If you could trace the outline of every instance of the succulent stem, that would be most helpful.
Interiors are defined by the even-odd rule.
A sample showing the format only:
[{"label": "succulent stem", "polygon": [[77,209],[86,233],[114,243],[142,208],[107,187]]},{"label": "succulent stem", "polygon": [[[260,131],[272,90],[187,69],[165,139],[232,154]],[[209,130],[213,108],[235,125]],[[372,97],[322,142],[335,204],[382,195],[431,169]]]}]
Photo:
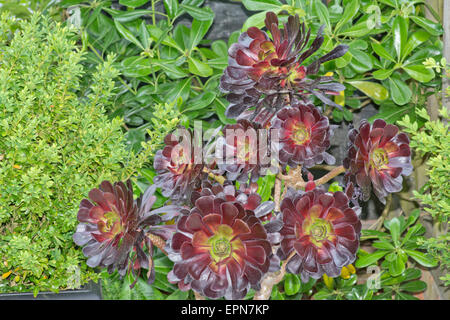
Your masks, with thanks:
[{"label": "succulent stem", "polygon": [[[305,189],[307,182],[304,181],[301,174],[301,166],[296,169],[290,171],[288,175],[278,174],[278,178],[287,182],[289,186],[301,189]],[[331,170],[327,174],[320,178],[314,181],[315,185],[318,186],[326,183],[340,174],[346,171],[342,165],[337,167],[331,166],[324,166],[326,165],[320,167],[320,169]]]},{"label": "succulent stem", "polygon": [[269,300],[273,287],[277,284],[282,281],[286,272],[286,266],[289,261],[296,253],[295,249],[283,263],[280,270],[275,272],[270,273],[262,280],[261,284],[261,288],[259,291],[255,292],[253,300]]}]

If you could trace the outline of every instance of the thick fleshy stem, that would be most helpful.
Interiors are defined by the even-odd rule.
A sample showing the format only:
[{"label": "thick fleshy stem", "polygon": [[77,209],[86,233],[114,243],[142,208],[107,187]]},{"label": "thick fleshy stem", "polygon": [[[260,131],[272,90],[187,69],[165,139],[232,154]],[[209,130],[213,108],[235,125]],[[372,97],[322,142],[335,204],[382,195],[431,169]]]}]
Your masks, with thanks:
[{"label": "thick fleshy stem", "polygon": [[275,180],[274,191],[274,195],[275,211],[278,212],[280,211],[281,192],[282,181],[278,174]]},{"label": "thick fleshy stem", "polygon": [[269,300],[273,287],[274,286],[281,282],[285,275],[286,271],[286,266],[289,261],[296,253],[295,249],[287,259],[283,261],[282,265],[280,270],[275,272],[270,273],[265,276],[261,283],[261,289],[255,292],[253,300]]},{"label": "thick fleshy stem", "polygon": [[[290,186],[301,189],[305,189],[308,182],[305,182],[302,177],[298,172],[298,170],[293,170],[287,175],[279,175],[281,179],[287,181]],[[316,180],[314,180],[314,184],[317,186],[321,185],[326,183],[340,174],[345,172],[345,168],[341,165],[342,166],[335,167],[325,175],[322,177]]]},{"label": "thick fleshy stem", "polygon": [[206,300],[205,297],[204,297],[200,294],[198,292],[194,291],[194,295],[196,300]]}]

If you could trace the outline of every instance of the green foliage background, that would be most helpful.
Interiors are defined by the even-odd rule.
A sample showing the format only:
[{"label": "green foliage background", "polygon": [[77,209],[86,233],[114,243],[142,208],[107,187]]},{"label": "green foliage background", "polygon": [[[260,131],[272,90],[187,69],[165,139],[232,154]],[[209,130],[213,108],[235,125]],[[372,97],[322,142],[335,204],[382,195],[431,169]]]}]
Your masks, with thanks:
[{"label": "green foliage background", "polygon": [[[243,24],[243,28],[232,33],[228,41],[209,41],[206,37],[215,18],[215,13],[200,0],[61,0],[22,0],[0,1],[0,11],[10,10],[18,19],[31,19],[31,23],[21,23],[3,15],[0,26],[0,113],[0,292],[58,290],[75,287],[91,279],[103,278],[105,299],[192,299],[192,293],[184,293],[168,282],[166,276],[172,263],[157,251],[155,260],[157,281],[150,287],[141,276],[133,290],[129,288],[132,278],[119,279],[117,275],[99,274],[86,267],[81,250],[74,246],[71,238],[76,226],[76,213],[80,200],[103,179],[118,180],[133,176],[137,193],[143,192],[155,175],[151,165],[152,154],[161,147],[163,136],[180,124],[189,126],[199,119],[207,129],[235,121],[223,116],[227,103],[218,89],[220,77],[227,64],[227,50],[241,32],[254,25],[262,28],[266,11],[276,11],[283,23],[289,14],[297,14],[312,30],[312,40],[320,24],[325,24],[325,41],[318,55],[329,51],[339,44],[347,44],[350,49],[346,55],[321,66],[320,74],[332,73],[346,88],[342,95],[335,97],[335,102],[343,106],[343,111],[325,109],[326,114],[336,122],[351,121],[354,114],[373,101],[380,112],[374,117],[405,126],[412,137],[411,145],[422,156],[428,157],[430,182],[415,194],[430,214],[438,221],[446,224],[448,216],[448,156],[442,148],[448,145],[448,127],[432,122],[423,111],[428,97],[441,89],[441,79],[422,63],[429,57],[441,59],[443,26],[425,18],[426,2],[418,0],[331,0],[327,7],[319,0],[242,0],[242,5],[252,14]],[[341,299],[416,299],[411,293],[422,292],[427,285],[419,280],[421,273],[415,266],[448,266],[448,235],[434,239],[423,239],[423,227],[416,222],[418,210],[385,222],[383,231],[366,232],[362,239],[374,241],[375,253],[360,252],[356,266],[362,269],[379,264],[383,271],[381,288],[374,290],[357,283],[358,274],[330,282],[320,280],[304,284],[294,275],[288,275],[272,292],[272,299]],[[263,200],[270,200],[275,176],[265,176],[258,181]],[[31,15],[39,9],[52,19]],[[190,19],[190,27],[177,22],[186,17]],[[70,28],[52,22],[65,21]],[[24,30],[15,37],[10,31]],[[158,204],[166,200],[158,193]],[[426,249],[431,255],[426,255],[419,249]]]},{"label": "green foliage background", "polygon": [[84,54],[77,47],[73,31],[39,15],[33,15],[30,21],[20,23],[20,32],[12,34],[9,27],[15,23],[14,19],[4,14],[0,22],[0,105],[0,195],[0,292],[58,290],[76,287],[99,277],[93,270],[87,268],[82,252],[72,241],[72,236],[77,224],[76,216],[80,200],[104,179],[123,179],[140,164],[133,160],[135,156],[126,149],[124,135],[121,129],[122,120],[115,118],[110,121],[104,112],[111,102],[111,93],[114,88],[113,78],[117,76],[110,59],[98,66],[96,72],[89,75],[89,89],[80,98],[80,80],[85,73],[81,64]]}]

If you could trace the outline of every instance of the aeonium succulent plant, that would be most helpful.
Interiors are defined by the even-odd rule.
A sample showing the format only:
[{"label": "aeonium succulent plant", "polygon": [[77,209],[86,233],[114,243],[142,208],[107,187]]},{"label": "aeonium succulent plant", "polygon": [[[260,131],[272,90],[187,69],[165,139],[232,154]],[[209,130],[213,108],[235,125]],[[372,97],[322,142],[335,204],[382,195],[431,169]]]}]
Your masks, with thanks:
[{"label": "aeonium succulent plant", "polygon": [[328,118],[322,115],[319,109],[312,104],[292,103],[291,105],[287,105],[277,112],[271,123],[272,128],[279,129],[279,141],[277,145],[278,157],[280,164],[285,168],[287,164],[292,168],[302,165],[304,167],[309,168],[324,161],[328,164],[335,164],[335,158],[326,152],[330,145],[330,140],[335,126],[330,126]]},{"label": "aeonium succulent plant", "polygon": [[266,230],[252,210],[246,210],[239,201],[227,201],[221,197],[213,195],[205,195],[198,198],[189,213],[180,217],[177,224],[177,231],[168,244],[167,249],[170,258],[174,261],[174,266],[168,277],[169,281],[177,283],[181,290],[192,289],[203,296],[214,299],[222,297],[229,299],[243,299],[250,288],[258,289],[263,275],[270,270],[276,270],[279,266],[279,260],[273,255],[271,245],[268,239]]},{"label": "aeonium succulent plant", "polygon": [[163,196],[171,198],[173,201],[182,202],[189,198],[193,190],[200,187],[202,179],[207,175],[203,171],[205,166],[201,161],[197,164],[192,143],[192,135],[190,131],[186,130],[180,130],[178,135],[171,133],[167,134],[164,139],[165,145],[163,149],[156,152],[154,159],[154,168],[158,175],[153,179],[156,186],[161,188]]},{"label": "aeonium succulent plant", "polygon": [[111,274],[116,269],[122,277],[129,270],[139,275],[141,268],[148,269],[148,281],[153,283],[155,274],[152,260],[153,244],[151,238],[153,234],[165,240],[171,237],[174,227],[167,225],[163,227],[160,223],[171,219],[179,213],[178,207],[173,205],[151,210],[156,200],[155,191],[157,187],[152,184],[138,200],[134,200],[131,181],[127,180],[126,184],[122,182],[112,184],[108,181],[103,181],[98,188],[92,189],[89,193],[89,199],[82,199],[78,213],[79,224],[72,238],[77,245],[83,246],[83,254],[88,257],[87,265],[91,267],[106,267]]},{"label": "aeonium succulent plant", "polygon": [[311,80],[310,76],[317,74],[322,63],[338,58],[345,54],[348,49],[347,45],[339,45],[331,51],[308,65],[304,65],[305,60],[318,51],[324,40],[322,33],[323,26],[319,28],[315,39],[310,43],[311,30],[306,31],[304,23],[300,24],[299,16],[290,16],[282,29],[279,28],[279,22],[275,13],[267,12],[265,22],[266,30],[270,31],[271,37],[265,32],[255,27],[251,27],[239,37],[238,42],[232,45],[229,50],[229,64],[222,75],[220,86],[222,90],[227,93],[227,99],[230,103],[226,111],[226,115],[231,118],[238,118],[245,111],[250,108],[256,107],[256,114],[264,107],[275,111],[282,107],[287,100],[292,101],[297,100],[306,101],[310,95],[314,95],[326,104],[340,107],[325,96],[325,94],[337,94],[346,88],[341,84],[334,82],[332,77],[317,77]]},{"label": "aeonium succulent plant", "polygon": [[272,161],[270,138],[271,131],[265,129],[261,130],[261,126],[254,122],[242,119],[233,124],[228,124],[223,129],[223,136],[218,139],[216,143],[217,166],[221,172],[225,173],[228,180],[244,182],[254,182],[261,176],[269,172],[276,173],[278,169]]},{"label": "aeonium succulent plant", "polygon": [[307,192],[290,190],[282,201],[281,207],[283,226],[280,232],[282,239],[278,254],[283,259],[291,256],[286,266],[286,270],[291,273],[301,275],[302,282],[307,282],[311,278],[318,279],[325,274],[330,277],[336,277],[340,274],[343,267],[354,262],[359,244],[361,225],[358,215],[359,207],[349,208],[349,196],[341,191],[330,193],[312,186]]},{"label": "aeonium succulent plant", "polygon": [[347,170],[345,176],[347,182],[351,181],[361,189],[364,201],[368,201],[372,189],[382,203],[386,202],[385,198],[389,193],[399,192],[402,188],[402,175],[409,176],[413,169],[411,162],[411,153],[409,145],[409,139],[405,133],[400,132],[397,126],[387,123],[381,119],[376,119],[372,125],[364,119],[360,123],[359,128],[350,130],[348,134],[349,140],[348,154],[344,161],[344,166]]}]

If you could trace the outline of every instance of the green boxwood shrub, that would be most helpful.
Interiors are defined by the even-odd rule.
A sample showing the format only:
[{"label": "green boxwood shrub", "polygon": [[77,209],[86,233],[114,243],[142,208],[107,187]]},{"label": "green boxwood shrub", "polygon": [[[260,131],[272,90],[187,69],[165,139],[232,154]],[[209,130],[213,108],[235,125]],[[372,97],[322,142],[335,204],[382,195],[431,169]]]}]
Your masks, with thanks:
[{"label": "green boxwood shrub", "polygon": [[[0,24],[0,234],[0,292],[45,291],[56,291],[80,286],[91,280],[98,280],[98,275],[86,266],[82,252],[71,239],[77,223],[77,211],[81,199],[87,196],[88,191],[105,179],[115,180],[128,178],[137,162],[126,146],[119,119],[108,119],[104,112],[110,102],[117,72],[112,67],[111,57],[103,64],[98,66],[96,74],[85,74],[81,64],[84,54],[77,47],[74,34],[70,29],[37,14],[32,17],[29,22],[21,22],[20,30],[12,34],[8,27],[15,23],[11,17],[2,14]],[[83,75],[91,80],[88,90],[80,86]]]}]

